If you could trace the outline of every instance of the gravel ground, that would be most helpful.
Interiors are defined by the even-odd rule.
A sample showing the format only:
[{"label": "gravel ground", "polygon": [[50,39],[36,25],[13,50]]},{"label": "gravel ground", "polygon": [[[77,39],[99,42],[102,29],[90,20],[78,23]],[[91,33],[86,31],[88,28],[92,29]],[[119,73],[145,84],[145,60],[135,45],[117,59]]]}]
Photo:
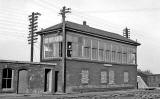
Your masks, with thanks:
[{"label": "gravel ground", "polygon": [[7,95],[2,94],[0,95],[0,99],[160,99],[160,90],[130,90],[126,91],[120,91],[104,92],[94,92],[88,93],[76,94],[72,94],[56,95],[25,95],[9,94],[11,95],[5,94]]}]

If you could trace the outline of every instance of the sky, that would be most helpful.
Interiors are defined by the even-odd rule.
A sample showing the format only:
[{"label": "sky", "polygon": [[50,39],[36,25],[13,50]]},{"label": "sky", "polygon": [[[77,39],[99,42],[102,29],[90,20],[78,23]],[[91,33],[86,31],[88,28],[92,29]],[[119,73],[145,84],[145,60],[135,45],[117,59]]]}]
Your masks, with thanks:
[{"label": "sky", "polygon": [[[113,32],[122,35],[123,33],[123,29],[127,26],[130,30],[131,36],[130,38],[142,44],[137,49],[138,55],[137,59],[138,61],[138,68],[145,70],[149,70],[156,74],[160,74],[160,43],[159,45],[160,39],[160,0],[0,0],[0,55],[0,59],[5,60],[30,61],[30,46],[27,39],[29,32],[28,28],[29,23],[28,16],[33,12],[38,12],[42,14],[38,19],[38,30],[49,27],[61,22],[61,15],[59,15],[60,10],[64,6],[71,9],[71,13],[67,14],[66,20],[74,22],[81,24],[85,20],[89,26],[107,31]],[[39,61],[39,54],[40,44],[39,40],[35,43],[34,52],[34,61]]]}]

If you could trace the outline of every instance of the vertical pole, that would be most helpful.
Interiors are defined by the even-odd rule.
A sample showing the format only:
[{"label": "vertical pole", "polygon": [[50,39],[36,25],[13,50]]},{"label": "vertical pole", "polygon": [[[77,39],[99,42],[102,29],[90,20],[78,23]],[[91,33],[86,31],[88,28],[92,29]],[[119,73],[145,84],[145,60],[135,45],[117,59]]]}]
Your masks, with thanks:
[{"label": "vertical pole", "polygon": [[32,21],[31,26],[32,24],[31,29],[31,60],[29,61],[33,62],[33,52],[34,48],[32,47],[34,46],[33,42],[34,44],[33,39],[33,35],[34,29],[33,31],[34,27],[34,12],[32,12]]},{"label": "vertical pole", "polygon": [[65,24],[66,24],[65,21],[66,13],[70,13],[69,9],[70,11],[70,8],[65,9],[67,8],[64,6],[61,11],[60,13],[62,16],[62,35],[63,39],[62,44],[62,89],[64,94],[66,90],[65,91],[66,87],[66,37]]},{"label": "vertical pole", "polygon": [[62,12],[62,35],[63,39],[62,48],[62,89],[65,94],[65,78],[66,74],[65,76],[66,66],[66,39],[65,26],[65,7],[63,7]]}]

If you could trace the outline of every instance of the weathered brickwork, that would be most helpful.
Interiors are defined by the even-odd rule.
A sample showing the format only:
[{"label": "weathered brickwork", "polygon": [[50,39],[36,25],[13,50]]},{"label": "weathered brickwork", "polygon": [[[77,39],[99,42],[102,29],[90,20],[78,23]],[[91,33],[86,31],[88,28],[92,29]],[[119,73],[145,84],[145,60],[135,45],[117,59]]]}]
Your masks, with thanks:
[{"label": "weathered brickwork", "polygon": [[[44,93],[44,86],[45,76],[44,78],[45,73],[45,69],[48,68],[54,71],[55,65],[42,64],[36,63],[37,64],[33,63],[18,62],[10,61],[4,61],[6,62],[2,61],[2,63],[0,60],[0,92],[2,93],[30,93],[37,94]],[[3,71],[4,69],[8,69],[8,68],[13,70],[14,71],[12,75],[13,75],[12,79],[12,83],[11,88],[2,88],[2,83],[6,83],[2,81],[3,77]],[[27,87],[25,91],[23,92],[22,92],[19,90],[20,84],[19,79],[20,81],[20,71],[23,70],[24,70],[28,72],[26,77],[26,81],[28,82],[22,82],[23,84],[25,83]],[[51,92],[54,92],[54,85],[53,88]],[[53,78],[51,79],[54,79],[54,76],[52,76]],[[54,75],[53,73],[52,75]]]},{"label": "weathered brickwork", "polygon": [[[115,64],[111,66],[104,66],[104,63],[92,62],[86,62],[75,60],[71,59],[73,60],[67,60],[67,89],[65,89],[69,92],[80,91],[84,92],[82,91],[104,91],[111,90],[131,88],[136,88],[136,79],[135,79],[137,75],[136,74],[137,67],[133,65],[134,66],[125,65],[121,65]],[[113,84],[109,84],[108,81],[109,77],[107,77],[107,83],[103,84],[100,82],[101,77],[100,72],[103,71],[107,71],[108,74],[109,70],[113,70],[115,73],[115,83]],[[88,69],[89,71],[89,80],[88,84],[82,84],[81,81],[81,70],[83,69]],[[129,81],[128,83],[124,83],[124,79],[123,74],[124,71],[127,71],[129,74]]]}]

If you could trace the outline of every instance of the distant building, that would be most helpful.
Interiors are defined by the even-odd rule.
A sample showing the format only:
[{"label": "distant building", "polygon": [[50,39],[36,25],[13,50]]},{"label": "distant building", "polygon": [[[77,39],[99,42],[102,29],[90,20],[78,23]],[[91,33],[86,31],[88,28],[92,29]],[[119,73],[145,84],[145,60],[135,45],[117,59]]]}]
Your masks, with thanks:
[{"label": "distant building", "polygon": [[[63,56],[62,49],[63,48],[62,41],[62,25],[61,23],[48,28],[37,32],[41,37],[40,60],[42,61],[38,63],[32,62],[3,61],[0,61],[0,93],[36,93],[40,94],[44,93],[49,94],[53,94],[57,92],[63,92],[64,89],[66,93],[80,92],[99,91],[117,90],[122,89],[136,88],[137,80],[137,48],[140,44],[130,39],[124,37],[118,34],[113,33],[93,28],[87,25],[85,21],[83,25],[67,21],[65,29],[66,31],[66,59],[65,63],[66,66],[65,71],[62,65],[63,64],[62,59],[62,54]],[[65,77],[63,80],[63,74],[64,73]]]},{"label": "distant building", "polygon": [[155,74],[151,75],[148,75],[148,86],[151,87],[160,87],[160,74]]},{"label": "distant building", "polygon": [[[137,72],[137,79],[141,78],[143,81],[147,86],[152,88],[153,87],[160,87],[160,74],[145,74],[141,72]],[[142,85],[140,83],[142,82],[138,82],[138,79],[137,81],[138,85]],[[139,88],[141,88],[140,86]],[[138,76],[139,76],[139,77],[138,78]],[[139,79],[139,81],[140,81],[140,80]]]}]

